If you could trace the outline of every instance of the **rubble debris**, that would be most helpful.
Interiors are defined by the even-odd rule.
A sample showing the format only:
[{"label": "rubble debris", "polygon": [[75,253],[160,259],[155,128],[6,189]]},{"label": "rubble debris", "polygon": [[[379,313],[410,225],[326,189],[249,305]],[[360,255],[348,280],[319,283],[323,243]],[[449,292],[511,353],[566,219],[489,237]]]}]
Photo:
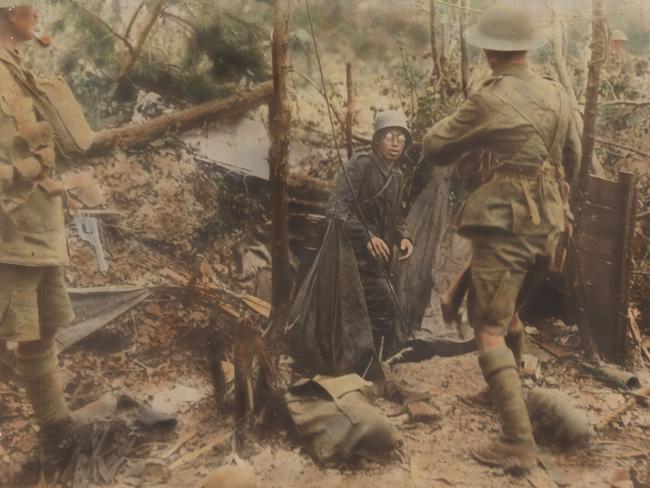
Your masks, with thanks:
[{"label": "rubble debris", "polygon": [[645,387],[632,391],[634,395],[629,399],[619,408],[613,412],[601,418],[597,423],[597,427],[603,428],[633,408],[641,398],[638,397],[646,397],[650,395],[650,385],[646,385]]},{"label": "rubble debris", "polygon": [[541,363],[538,357],[529,354],[522,354],[522,362],[521,371],[524,376],[530,377],[536,380],[541,377]]},{"label": "rubble debris", "polygon": [[213,471],[202,481],[195,488],[256,488],[257,484],[255,475],[251,467],[247,465],[237,465],[235,466],[223,466]]},{"label": "rubble debris", "polygon": [[400,438],[397,430],[383,414],[370,404],[366,396],[370,394],[371,383],[364,380],[355,373],[339,377],[331,377],[317,376],[311,379],[301,381],[291,386],[284,399],[297,433],[307,444],[308,450],[315,460],[325,465],[345,461],[350,461],[359,455],[366,455],[372,458],[383,458],[396,448]]},{"label": "rubble debris", "polygon": [[442,419],[441,413],[428,403],[423,401],[414,401],[407,404],[406,409],[410,419],[413,422],[431,423]]},{"label": "rubble debris", "polygon": [[588,418],[583,411],[576,407],[574,403],[565,393],[556,389],[534,388],[527,394],[526,403],[533,428],[536,441],[542,444],[549,444],[564,449],[568,449],[585,446],[590,440],[592,433]]},{"label": "rubble debris", "polygon": [[73,288],[68,290],[75,311],[76,319],[71,325],[59,331],[55,339],[59,351],[64,351],[90,335],[133,308],[148,298],[152,292],[150,288],[117,286],[107,286],[92,288]]},{"label": "rubble debris", "polygon": [[96,401],[74,412],[75,418],[85,423],[115,421],[120,420],[133,429],[141,426],[147,429],[161,429],[166,430],[176,427],[177,421],[175,417],[167,413],[162,412],[136,400],[131,396],[125,393],[120,393],[116,394],[108,394]]}]

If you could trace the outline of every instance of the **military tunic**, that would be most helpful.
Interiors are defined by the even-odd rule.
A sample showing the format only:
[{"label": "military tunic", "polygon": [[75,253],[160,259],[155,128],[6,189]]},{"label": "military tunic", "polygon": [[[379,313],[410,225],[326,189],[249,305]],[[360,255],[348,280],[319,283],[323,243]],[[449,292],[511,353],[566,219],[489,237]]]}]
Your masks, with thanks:
[{"label": "military tunic", "polygon": [[19,52],[0,46],[0,340],[26,341],[40,339],[44,328],[53,328],[73,319],[73,312],[64,286],[62,266],[67,265],[69,260],[65,229],[62,184],[55,180],[55,132],[52,125],[44,119],[35,106],[33,93],[36,91],[33,74],[23,67]]},{"label": "military tunic", "polygon": [[358,155],[345,167],[350,180],[349,184],[344,174],[339,176],[330,206],[332,215],[341,220],[354,249],[373,330],[376,335],[392,335],[394,331],[396,312],[395,302],[379,262],[372,256],[367,247],[369,237],[355,205],[352,188],[356,195],[371,236],[381,238],[391,249],[403,239],[410,239],[400,203],[403,183],[403,176],[396,163],[384,160],[375,151],[371,153]]},{"label": "military tunic", "polygon": [[424,153],[430,164],[442,165],[451,164],[465,153],[475,149],[489,150],[497,162],[494,177],[470,196],[461,209],[457,218],[457,227],[460,234],[470,239],[473,245],[472,276],[468,305],[470,320],[475,327],[503,336],[515,311],[517,297],[526,274],[540,257],[548,258],[552,255],[559,236],[564,229],[566,204],[562,184],[565,179],[572,180],[578,173],[581,156],[580,125],[579,115],[561,84],[533,74],[526,63],[510,63],[495,71],[493,76],[452,115],[442,120],[429,130],[424,139]]}]

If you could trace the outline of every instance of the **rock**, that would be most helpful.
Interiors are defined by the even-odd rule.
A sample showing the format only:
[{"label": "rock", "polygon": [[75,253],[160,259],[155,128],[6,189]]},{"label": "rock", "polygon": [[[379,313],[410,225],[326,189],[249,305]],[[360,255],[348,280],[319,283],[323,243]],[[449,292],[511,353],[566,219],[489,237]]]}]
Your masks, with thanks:
[{"label": "rock", "polygon": [[231,465],[227,466],[223,466],[211,472],[198,486],[198,488],[257,488],[256,477],[251,467],[244,465],[235,466]]},{"label": "rock", "polygon": [[441,417],[440,413],[429,404],[423,401],[415,401],[408,404],[406,408],[410,419],[410,420],[414,422],[431,422],[435,421],[440,420]]}]

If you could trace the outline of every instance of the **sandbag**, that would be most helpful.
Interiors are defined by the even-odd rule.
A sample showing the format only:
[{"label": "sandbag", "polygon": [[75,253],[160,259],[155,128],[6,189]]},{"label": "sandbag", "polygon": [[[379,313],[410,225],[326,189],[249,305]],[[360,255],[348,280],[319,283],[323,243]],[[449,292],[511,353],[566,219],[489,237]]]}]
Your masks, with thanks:
[{"label": "sandbag", "polygon": [[378,383],[383,382],[383,374],[375,349],[362,285],[353,248],[343,229],[341,221],[337,219],[330,219],[321,248],[294,299],[285,335],[292,354],[298,365],[313,374],[335,376],[356,373]]},{"label": "sandbag", "polygon": [[293,421],[296,432],[306,443],[309,453],[319,462],[326,465],[351,460],[358,455],[366,454],[374,458],[387,456],[399,444],[399,434],[388,418],[371,405],[366,396],[370,394],[371,384],[355,374],[338,377],[317,376],[312,379],[304,380],[292,386],[284,398],[290,416]]},{"label": "sandbag", "polygon": [[534,433],[537,442],[544,445],[551,445],[563,449],[569,449],[584,446],[589,443],[592,433],[589,421],[584,411],[578,408],[566,394],[557,389],[535,388],[527,394],[526,403]]}]

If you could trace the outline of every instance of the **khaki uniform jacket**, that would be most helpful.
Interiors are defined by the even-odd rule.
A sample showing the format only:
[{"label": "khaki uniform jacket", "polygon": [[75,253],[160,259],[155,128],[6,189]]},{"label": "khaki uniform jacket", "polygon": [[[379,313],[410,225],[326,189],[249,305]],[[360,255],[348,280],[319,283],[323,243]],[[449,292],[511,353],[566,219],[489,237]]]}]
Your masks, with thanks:
[{"label": "khaki uniform jacket", "polygon": [[[31,83],[34,79],[33,74],[23,68],[19,54],[0,46],[0,263],[28,266],[57,266],[66,265],[69,259],[65,232],[62,185],[53,179],[55,171],[55,135],[52,125],[41,117],[35,108],[33,99],[23,83]],[[19,82],[17,76],[24,82]]]},{"label": "khaki uniform jacket", "polygon": [[559,183],[566,177],[570,182],[578,173],[581,156],[580,121],[579,114],[564,89],[559,83],[539,77],[531,72],[526,64],[512,64],[501,68],[453,114],[433,126],[424,137],[424,153],[429,164],[446,165],[454,162],[465,153],[478,149],[489,150],[503,171],[497,169],[492,179],[470,195],[458,216],[457,224],[460,235],[469,235],[473,232],[489,229],[532,235],[564,230],[564,203]]}]

